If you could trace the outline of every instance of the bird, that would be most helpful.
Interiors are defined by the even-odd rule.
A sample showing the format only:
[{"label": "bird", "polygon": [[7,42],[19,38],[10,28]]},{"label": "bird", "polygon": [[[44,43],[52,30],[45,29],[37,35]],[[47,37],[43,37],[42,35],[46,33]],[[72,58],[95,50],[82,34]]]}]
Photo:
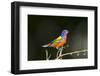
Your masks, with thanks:
[{"label": "bird", "polygon": [[42,47],[52,47],[58,49],[62,47],[66,44],[68,43],[68,35],[69,31],[66,29],[64,29],[61,33],[61,35],[49,43],[45,45],[42,45]]}]

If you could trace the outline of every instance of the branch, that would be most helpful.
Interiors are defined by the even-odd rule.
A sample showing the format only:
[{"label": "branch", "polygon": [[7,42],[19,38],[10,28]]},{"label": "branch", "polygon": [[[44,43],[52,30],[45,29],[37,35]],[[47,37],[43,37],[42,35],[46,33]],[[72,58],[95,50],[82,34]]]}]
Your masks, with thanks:
[{"label": "branch", "polygon": [[62,57],[67,55],[71,55],[76,53],[77,55],[77,53],[86,52],[88,50],[83,50],[81,51],[76,51],[68,53],[65,53],[57,57],[56,59],[58,59]]},{"label": "branch", "polygon": [[46,54],[46,60],[49,60],[51,56],[51,55],[52,54],[48,55],[48,51],[46,50],[45,50]]}]

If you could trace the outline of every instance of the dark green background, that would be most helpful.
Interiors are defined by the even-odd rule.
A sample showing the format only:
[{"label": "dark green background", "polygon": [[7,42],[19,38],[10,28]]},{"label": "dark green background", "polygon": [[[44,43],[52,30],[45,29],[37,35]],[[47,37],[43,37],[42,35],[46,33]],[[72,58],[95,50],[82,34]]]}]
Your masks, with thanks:
[{"label": "dark green background", "polygon": [[[88,19],[87,17],[71,17],[65,16],[67,17],[61,16],[51,16],[35,15],[28,15],[28,60],[45,60],[45,50],[47,49],[52,56],[51,59],[55,58],[57,51],[56,49],[50,47],[48,48],[43,48],[42,45],[47,44],[56,38],[61,34],[62,30],[66,29],[69,30],[68,39],[68,41],[69,47],[64,50],[63,49],[63,53],[75,51],[79,49],[87,49],[87,36],[88,38],[87,33],[88,29],[87,25]],[[64,56],[63,59],[70,59],[83,58],[87,58],[88,56],[86,51],[86,55],[84,57],[83,53],[79,53],[81,54],[78,56],[74,54],[72,55]]]}]

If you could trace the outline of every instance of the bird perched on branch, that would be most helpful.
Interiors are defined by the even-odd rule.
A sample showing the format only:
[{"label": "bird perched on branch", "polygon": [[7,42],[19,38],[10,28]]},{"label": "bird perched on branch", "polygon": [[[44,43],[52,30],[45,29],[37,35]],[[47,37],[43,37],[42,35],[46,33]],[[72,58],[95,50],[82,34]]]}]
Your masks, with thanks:
[{"label": "bird perched on branch", "polygon": [[68,35],[69,31],[67,30],[63,30],[61,34],[61,36],[60,36],[54,40],[47,44],[42,46],[43,47],[52,47],[58,49],[62,47],[66,44],[68,43]]}]

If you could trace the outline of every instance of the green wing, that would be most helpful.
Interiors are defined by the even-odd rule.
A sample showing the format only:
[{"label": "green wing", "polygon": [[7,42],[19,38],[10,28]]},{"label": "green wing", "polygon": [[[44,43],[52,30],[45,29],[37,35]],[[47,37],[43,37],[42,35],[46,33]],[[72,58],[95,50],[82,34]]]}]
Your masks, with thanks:
[{"label": "green wing", "polygon": [[62,37],[60,35],[59,37],[52,41],[52,43],[57,43],[61,41],[62,39]]}]

